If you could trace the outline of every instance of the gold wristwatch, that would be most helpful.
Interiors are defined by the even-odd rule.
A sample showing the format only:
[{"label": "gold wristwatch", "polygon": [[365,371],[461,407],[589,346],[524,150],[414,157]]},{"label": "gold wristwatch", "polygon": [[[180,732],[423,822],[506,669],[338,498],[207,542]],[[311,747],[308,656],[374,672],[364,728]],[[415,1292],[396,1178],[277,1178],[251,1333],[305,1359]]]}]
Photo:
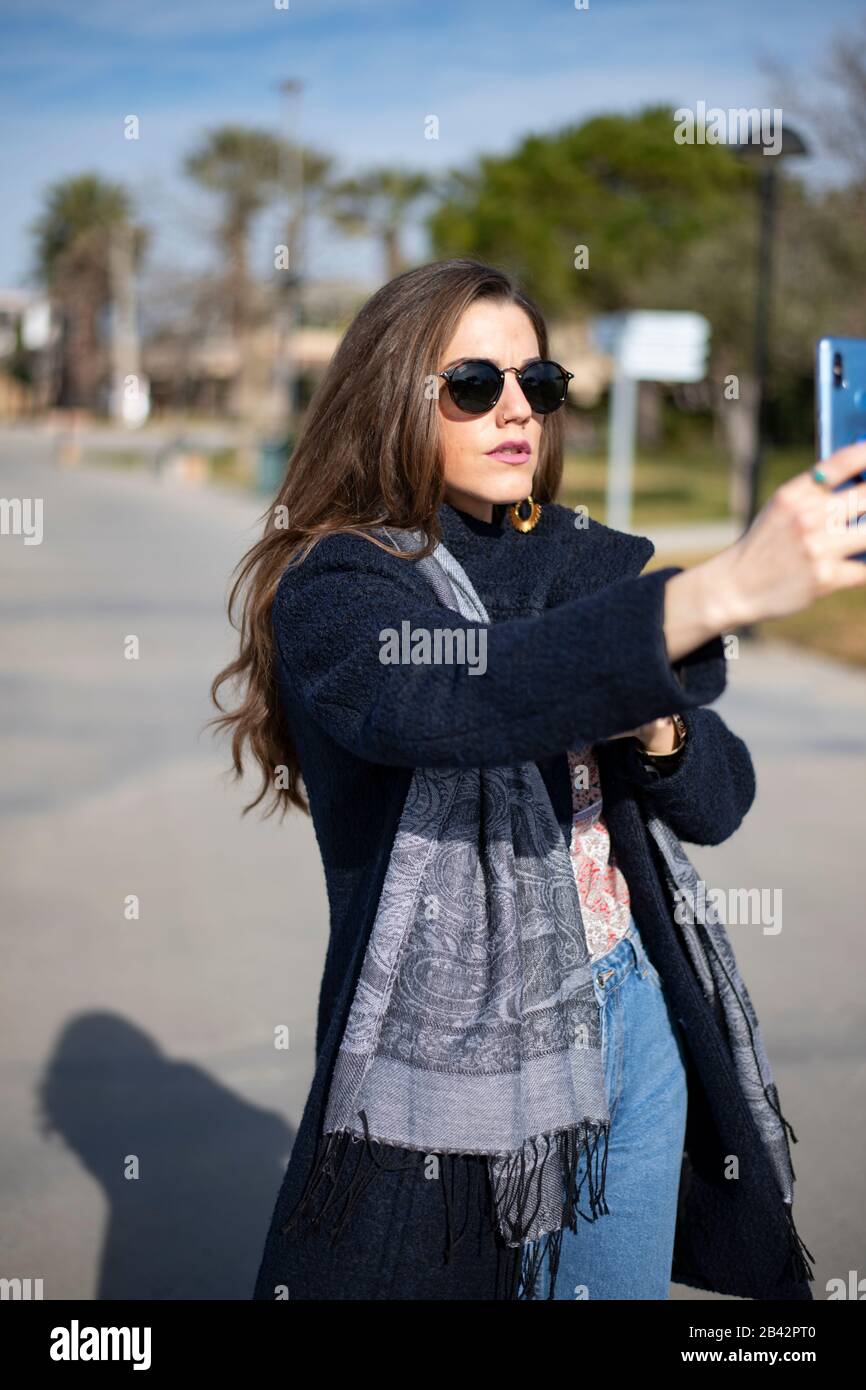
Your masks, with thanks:
[{"label": "gold wristwatch", "polygon": [[680,715],[675,713],[671,716],[678,734],[678,741],[674,749],[667,753],[653,752],[645,748],[640,750],[643,756],[649,757],[655,759],[661,759],[675,756],[682,748],[687,736],[687,727],[684,720]]}]

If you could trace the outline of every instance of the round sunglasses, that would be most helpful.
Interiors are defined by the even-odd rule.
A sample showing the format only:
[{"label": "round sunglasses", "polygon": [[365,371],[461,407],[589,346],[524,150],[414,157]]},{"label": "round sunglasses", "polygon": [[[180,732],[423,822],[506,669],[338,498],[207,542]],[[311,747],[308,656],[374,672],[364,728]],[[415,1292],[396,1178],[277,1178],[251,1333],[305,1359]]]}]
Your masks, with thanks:
[{"label": "round sunglasses", "polygon": [[452,400],[459,410],[472,414],[485,413],[494,407],[502,394],[506,372],[513,371],[533,412],[547,414],[559,409],[565,402],[568,383],[575,375],[554,361],[540,359],[529,363],[521,369],[513,368],[500,369],[492,360],[471,358],[436,374],[445,379]]}]

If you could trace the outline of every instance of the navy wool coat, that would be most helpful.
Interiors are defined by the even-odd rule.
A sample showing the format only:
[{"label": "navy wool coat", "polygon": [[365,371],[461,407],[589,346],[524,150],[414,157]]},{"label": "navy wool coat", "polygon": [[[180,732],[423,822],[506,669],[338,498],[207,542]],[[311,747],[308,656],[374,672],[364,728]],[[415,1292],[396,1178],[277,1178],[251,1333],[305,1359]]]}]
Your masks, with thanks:
[{"label": "navy wool coat", "polygon": [[[503,1246],[491,1231],[481,1157],[445,1169],[442,1181],[419,1181],[417,1166],[389,1165],[364,1189],[336,1242],[329,1221],[286,1235],[281,1228],[305,1191],[321,1133],[330,1077],[363,960],[405,795],[415,766],[487,766],[536,761],[568,845],[573,827],[566,749],[594,742],[612,850],[629,886],[634,916],[686,1041],[688,1111],[671,1279],[696,1288],[754,1299],[810,1299],[809,1278],[770,1161],[739,1084],[723,1027],[706,1001],[679,936],[647,816],[657,812],[684,843],[719,845],[737,830],[756,796],[754,770],[747,747],[709,706],[726,688],[726,661],[720,636],[671,665],[663,631],[665,587],[678,565],[641,573],[654,551],[652,541],[582,519],[563,505],[546,504],[533,531],[518,533],[500,507],[486,523],[443,502],[439,510],[444,542],[467,571],[490,616],[485,675],[470,675],[467,665],[387,665],[379,660],[384,629],[477,627],[442,605],[411,562],[387,555],[361,536],[331,535],[321,540],[302,564],[283,574],[272,609],[280,708],[295,740],[324,868],[330,911],[330,936],[318,1003],[315,1074],[271,1219],[253,1297],[305,1299],[514,1299],[519,1252]],[[675,711],[686,719],[688,742],[667,773],[644,766],[635,739],[603,740]],[[446,1209],[463,1234],[445,1260]],[[725,1177],[730,1154],[739,1157],[739,1179]]]}]

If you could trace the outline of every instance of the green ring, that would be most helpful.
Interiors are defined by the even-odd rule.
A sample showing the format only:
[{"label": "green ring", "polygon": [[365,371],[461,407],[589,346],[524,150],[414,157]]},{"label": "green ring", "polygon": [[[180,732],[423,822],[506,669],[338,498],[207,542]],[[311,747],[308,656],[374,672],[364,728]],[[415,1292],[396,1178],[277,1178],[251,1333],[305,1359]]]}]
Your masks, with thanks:
[{"label": "green ring", "polygon": [[814,480],[819,483],[825,483],[827,480],[825,472],[819,465],[815,465],[811,471]]}]

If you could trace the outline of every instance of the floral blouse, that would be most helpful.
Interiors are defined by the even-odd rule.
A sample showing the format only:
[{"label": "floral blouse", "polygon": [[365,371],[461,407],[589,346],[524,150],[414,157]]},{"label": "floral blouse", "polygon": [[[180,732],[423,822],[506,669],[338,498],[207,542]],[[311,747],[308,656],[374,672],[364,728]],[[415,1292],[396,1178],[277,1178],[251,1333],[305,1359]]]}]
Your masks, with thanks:
[{"label": "floral blouse", "polygon": [[616,864],[608,830],[602,815],[602,800],[599,773],[591,744],[579,750],[567,752],[572,789],[573,823],[570,852],[578,890],[588,949],[593,960],[609,951],[627,931],[631,916],[630,893],[623,873]]}]

